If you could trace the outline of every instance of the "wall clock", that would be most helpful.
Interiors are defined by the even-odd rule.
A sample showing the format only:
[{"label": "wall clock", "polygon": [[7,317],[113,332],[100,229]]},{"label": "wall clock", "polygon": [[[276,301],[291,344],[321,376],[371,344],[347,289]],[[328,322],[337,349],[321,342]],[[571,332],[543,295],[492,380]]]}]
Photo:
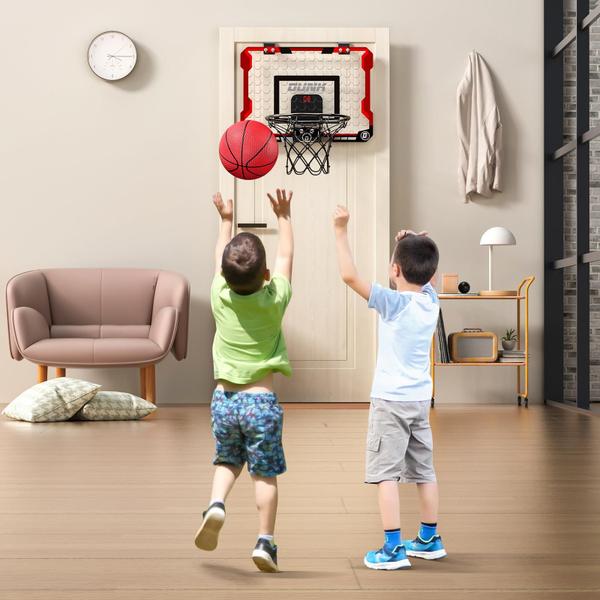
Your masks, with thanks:
[{"label": "wall clock", "polygon": [[135,66],[137,58],[137,54],[135,45],[131,39],[126,35],[117,31],[107,31],[97,35],[90,44],[88,51],[88,62],[90,67],[95,74],[103,79],[110,81],[115,81],[124,78],[132,71]]}]

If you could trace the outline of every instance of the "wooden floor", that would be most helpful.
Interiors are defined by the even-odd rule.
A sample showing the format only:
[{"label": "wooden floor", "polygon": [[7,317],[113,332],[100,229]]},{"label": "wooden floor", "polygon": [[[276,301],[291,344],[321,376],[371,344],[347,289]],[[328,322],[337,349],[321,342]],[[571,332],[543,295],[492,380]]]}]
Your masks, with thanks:
[{"label": "wooden floor", "polygon": [[[309,600],[318,598],[387,600],[412,597],[420,600],[497,599],[598,599],[600,595],[600,419],[552,407],[440,407],[432,414],[442,498],[441,531],[450,557],[437,563],[414,560],[411,571],[375,572],[362,567],[362,554],[382,543],[374,487],[362,484],[366,410],[286,409],[285,440],[289,472],[281,478],[281,494],[277,536],[283,573],[272,575],[257,573],[248,555],[255,542],[256,520],[249,477],[244,473],[228,505],[228,516],[219,547],[214,553],[200,553],[192,541],[210,490],[212,444],[206,407],[160,408],[156,417],[142,422],[30,424],[0,420],[0,599],[5,600],[180,600],[261,599]],[[414,535],[418,520],[413,486],[402,486],[404,533]]]}]

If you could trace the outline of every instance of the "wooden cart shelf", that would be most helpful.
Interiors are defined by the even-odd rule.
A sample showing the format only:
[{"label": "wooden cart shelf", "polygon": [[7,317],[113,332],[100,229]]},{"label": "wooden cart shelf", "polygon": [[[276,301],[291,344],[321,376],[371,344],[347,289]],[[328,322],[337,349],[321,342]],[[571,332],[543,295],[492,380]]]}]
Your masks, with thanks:
[{"label": "wooden cart shelf", "polygon": [[516,299],[524,300],[525,296],[520,295],[500,296],[471,295],[455,294],[439,294],[439,298],[443,300],[518,300]]},{"label": "wooden cart shelf", "polygon": [[449,362],[451,363],[435,362],[434,365],[436,367],[441,367],[464,366],[502,366],[506,367],[515,366],[525,366],[526,362],[520,362],[514,361],[516,362]]},{"label": "wooden cart shelf", "polygon": [[[435,360],[435,335],[432,341],[431,352],[431,373],[433,388],[431,403],[434,407],[435,399],[435,372],[438,367],[459,367],[463,366],[476,367],[487,367],[491,366],[502,367],[517,367],[517,402],[519,406],[523,404],[528,407],[529,362],[529,289],[536,277],[530,276],[523,279],[519,285],[515,295],[505,296],[470,295],[452,294],[439,294],[440,301],[453,300],[509,300],[516,301],[517,317],[517,349],[524,350],[525,358],[523,362],[454,362],[446,363]],[[521,329],[521,314],[524,308],[524,319],[523,336]],[[521,372],[523,368],[523,378]]]}]

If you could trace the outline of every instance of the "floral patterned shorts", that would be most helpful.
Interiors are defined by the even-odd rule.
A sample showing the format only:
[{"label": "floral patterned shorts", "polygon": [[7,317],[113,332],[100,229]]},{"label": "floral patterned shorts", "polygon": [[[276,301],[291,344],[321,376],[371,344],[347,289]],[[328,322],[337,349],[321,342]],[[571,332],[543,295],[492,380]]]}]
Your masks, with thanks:
[{"label": "floral patterned shorts", "polygon": [[238,466],[248,463],[248,471],[253,474],[265,477],[273,477],[286,472],[286,465],[282,443],[283,412],[274,393],[228,392],[214,390],[211,406],[212,431],[216,441],[216,453],[213,464],[227,464]]}]

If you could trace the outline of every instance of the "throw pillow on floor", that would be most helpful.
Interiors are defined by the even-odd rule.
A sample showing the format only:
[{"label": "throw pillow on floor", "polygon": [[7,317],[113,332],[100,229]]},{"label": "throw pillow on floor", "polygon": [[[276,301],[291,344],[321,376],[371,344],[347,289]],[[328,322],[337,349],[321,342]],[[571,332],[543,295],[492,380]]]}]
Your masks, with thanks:
[{"label": "throw pillow on floor", "polygon": [[100,391],[72,417],[75,420],[87,420],[92,421],[115,420],[134,420],[143,418],[156,410],[156,406],[149,402],[130,393],[111,391]]},{"label": "throw pillow on floor", "polygon": [[63,421],[68,420],[93,398],[101,386],[97,384],[66,377],[52,379],[38,384],[26,390],[18,396],[3,410],[2,414],[12,419],[33,422],[40,422]]}]

